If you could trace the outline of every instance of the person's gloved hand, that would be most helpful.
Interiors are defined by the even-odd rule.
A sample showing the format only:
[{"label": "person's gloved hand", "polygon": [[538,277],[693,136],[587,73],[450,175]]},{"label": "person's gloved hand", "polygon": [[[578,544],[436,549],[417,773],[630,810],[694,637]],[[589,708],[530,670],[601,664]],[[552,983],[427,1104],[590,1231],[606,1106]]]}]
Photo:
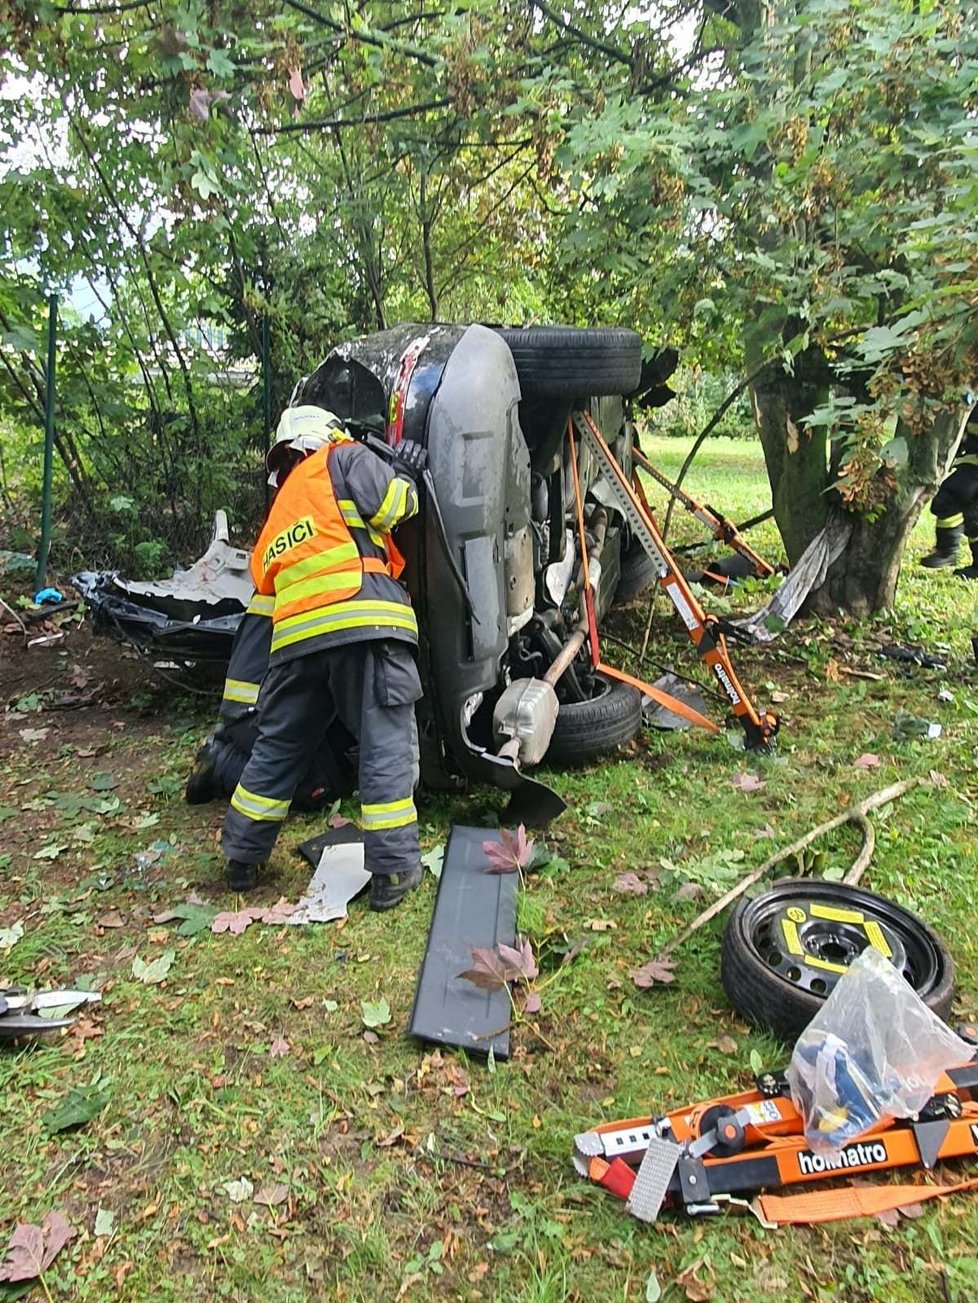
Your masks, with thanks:
[{"label": "person's gloved hand", "polygon": [[395,474],[410,480],[416,484],[421,480],[428,463],[428,453],[419,443],[402,440],[395,448],[391,464]]}]

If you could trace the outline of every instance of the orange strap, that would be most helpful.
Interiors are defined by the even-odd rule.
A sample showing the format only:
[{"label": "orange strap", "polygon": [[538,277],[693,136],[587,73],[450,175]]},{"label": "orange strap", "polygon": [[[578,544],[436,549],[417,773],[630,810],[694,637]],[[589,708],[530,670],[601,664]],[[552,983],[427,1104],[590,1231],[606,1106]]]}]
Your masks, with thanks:
[{"label": "orange strap", "polygon": [[950,1185],[908,1185],[852,1186],[784,1196],[762,1194],[754,1202],[764,1220],[777,1225],[806,1225],[846,1220],[857,1217],[871,1216],[937,1198],[978,1188],[978,1177],[970,1180]]},{"label": "orange strap", "polygon": [[362,559],[362,568],[365,573],[377,573],[390,574],[390,567],[386,561],[381,558],[374,558],[368,557]]}]

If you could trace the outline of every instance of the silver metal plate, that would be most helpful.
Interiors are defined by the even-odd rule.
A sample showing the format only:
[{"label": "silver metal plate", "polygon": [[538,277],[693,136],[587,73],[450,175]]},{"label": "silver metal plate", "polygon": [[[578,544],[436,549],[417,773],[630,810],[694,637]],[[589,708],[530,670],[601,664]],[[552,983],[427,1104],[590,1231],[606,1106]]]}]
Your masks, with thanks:
[{"label": "silver metal plate", "polygon": [[638,1219],[650,1223],[655,1222],[662,1207],[674,1172],[681,1153],[680,1149],[673,1141],[651,1137],[626,1205],[627,1210]]}]

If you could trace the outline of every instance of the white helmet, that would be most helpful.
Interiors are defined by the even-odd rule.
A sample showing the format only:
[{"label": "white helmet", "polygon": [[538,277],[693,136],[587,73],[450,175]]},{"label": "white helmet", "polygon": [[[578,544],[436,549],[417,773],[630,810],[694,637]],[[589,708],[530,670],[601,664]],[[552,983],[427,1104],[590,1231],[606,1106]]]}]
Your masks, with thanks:
[{"label": "white helmet", "polygon": [[325,409],[312,405],[300,405],[284,409],[276,431],[275,439],[266,456],[266,466],[269,472],[268,483],[273,487],[278,487],[278,475],[288,451],[310,454],[322,447],[337,435],[346,433],[339,418]]}]

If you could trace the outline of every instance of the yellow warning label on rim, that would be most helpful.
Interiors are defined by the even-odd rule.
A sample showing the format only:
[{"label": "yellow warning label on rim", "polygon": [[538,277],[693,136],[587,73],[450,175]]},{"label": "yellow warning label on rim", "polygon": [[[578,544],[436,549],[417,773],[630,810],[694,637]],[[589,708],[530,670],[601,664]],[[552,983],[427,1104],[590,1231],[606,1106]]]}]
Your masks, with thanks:
[{"label": "yellow warning label on rim", "polygon": [[804,961],[805,965],[839,974],[847,972],[845,965],[836,963],[812,956],[806,955]]},{"label": "yellow warning label on rim", "polygon": [[817,904],[813,904],[810,908],[812,917],[843,923],[863,924],[865,920],[863,913],[858,911],[841,909]]},{"label": "yellow warning label on rim", "polygon": [[867,920],[864,924],[864,929],[871,946],[888,959],[892,958],[893,953],[879,924],[872,920]]},{"label": "yellow warning label on rim", "polygon": [[796,923],[804,922],[807,916],[805,910],[798,906],[791,906],[786,911],[787,917]]},{"label": "yellow warning label on rim", "polygon": [[786,946],[790,954],[797,955],[803,954],[803,948],[800,940],[796,923],[787,919],[782,919],[781,926]]}]

